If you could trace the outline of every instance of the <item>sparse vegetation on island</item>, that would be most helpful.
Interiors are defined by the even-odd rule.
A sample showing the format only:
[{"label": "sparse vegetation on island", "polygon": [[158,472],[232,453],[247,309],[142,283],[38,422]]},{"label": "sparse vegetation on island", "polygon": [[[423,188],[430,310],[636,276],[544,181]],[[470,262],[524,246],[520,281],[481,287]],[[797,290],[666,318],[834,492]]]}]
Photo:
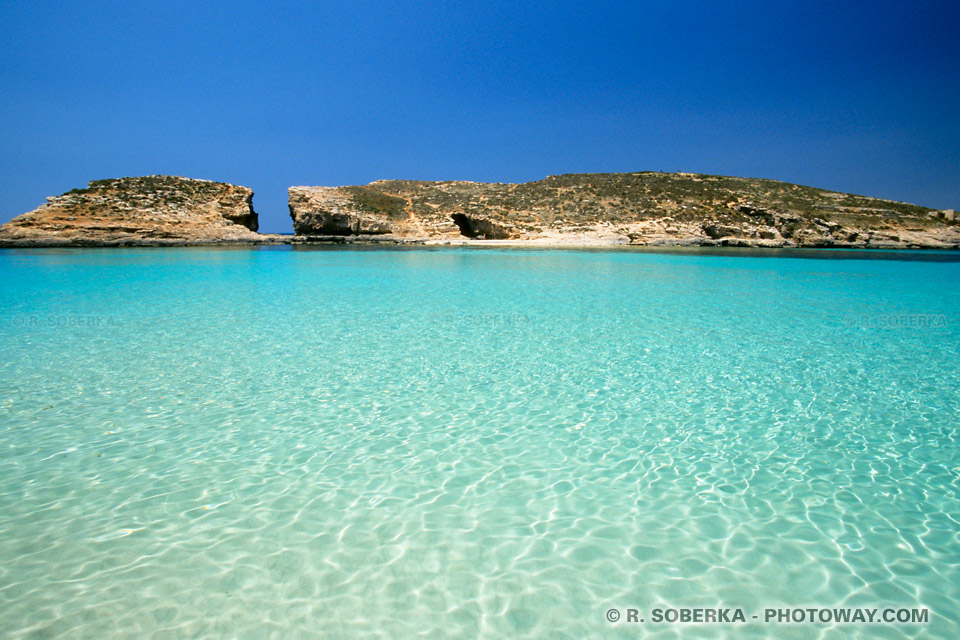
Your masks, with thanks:
[{"label": "sparse vegetation on island", "polygon": [[831,191],[771,180],[682,173],[637,172],[633,173],[565,174],[520,184],[449,181],[380,180],[361,187],[291,188],[291,212],[297,233],[304,235],[357,234],[440,237],[457,235],[473,239],[535,240],[557,235],[573,242],[590,242],[591,234],[622,244],[695,244],[755,246],[950,246],[960,242],[960,233],[951,213],[911,204]]},{"label": "sparse vegetation on island", "polygon": [[73,189],[0,227],[0,246],[30,246],[357,241],[451,243],[483,241],[576,245],[686,245],[781,247],[960,248],[960,230],[953,211],[940,211],[912,204],[843,193],[770,180],[683,173],[638,172],[634,173],[567,174],[519,184],[448,181],[382,180],[363,185],[336,187],[290,187],[288,202],[296,237],[257,235],[258,218],[252,207],[252,189],[219,182],[159,175],[90,181],[86,188]]}]

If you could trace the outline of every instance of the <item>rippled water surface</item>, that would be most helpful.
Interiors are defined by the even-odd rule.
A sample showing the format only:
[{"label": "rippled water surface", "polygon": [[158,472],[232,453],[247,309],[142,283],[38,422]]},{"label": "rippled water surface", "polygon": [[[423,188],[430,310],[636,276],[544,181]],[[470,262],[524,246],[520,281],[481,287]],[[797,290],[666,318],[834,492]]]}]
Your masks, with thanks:
[{"label": "rippled water surface", "polygon": [[[956,254],[751,253],[679,253],[493,250],[294,250],[280,248],[0,251],[0,636],[7,638],[903,638],[960,638],[960,263]],[[741,607],[750,619],[768,607],[926,607],[930,622],[904,625],[767,624],[717,625],[653,624],[648,617],[656,607]],[[631,606],[648,616],[643,624],[625,622]],[[617,625],[605,620],[610,608],[624,613]]]}]

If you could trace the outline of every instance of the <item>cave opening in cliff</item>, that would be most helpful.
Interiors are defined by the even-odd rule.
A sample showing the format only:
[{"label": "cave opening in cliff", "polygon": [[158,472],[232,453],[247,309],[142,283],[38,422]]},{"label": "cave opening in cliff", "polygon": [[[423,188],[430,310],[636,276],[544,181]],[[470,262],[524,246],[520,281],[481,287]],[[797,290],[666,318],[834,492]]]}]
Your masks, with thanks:
[{"label": "cave opening in cliff", "polygon": [[459,228],[461,235],[470,238],[476,238],[481,235],[478,229],[473,225],[471,220],[464,213],[454,213],[451,217],[453,221]]}]

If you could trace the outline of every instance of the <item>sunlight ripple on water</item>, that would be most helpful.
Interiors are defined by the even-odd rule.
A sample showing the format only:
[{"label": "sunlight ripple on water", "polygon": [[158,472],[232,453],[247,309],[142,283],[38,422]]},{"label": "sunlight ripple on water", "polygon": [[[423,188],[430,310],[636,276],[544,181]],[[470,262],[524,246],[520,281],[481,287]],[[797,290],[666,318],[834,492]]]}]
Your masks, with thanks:
[{"label": "sunlight ripple on water", "polygon": [[[692,253],[484,250],[296,250],[291,249],[0,251],[0,626],[4,638],[351,637],[574,638],[600,637],[807,638],[960,638],[960,422],[960,263],[952,253],[932,259],[854,260],[826,252],[697,254]],[[608,608],[741,607],[750,615],[769,607],[927,607],[931,621],[923,625],[636,625],[606,622]]]}]

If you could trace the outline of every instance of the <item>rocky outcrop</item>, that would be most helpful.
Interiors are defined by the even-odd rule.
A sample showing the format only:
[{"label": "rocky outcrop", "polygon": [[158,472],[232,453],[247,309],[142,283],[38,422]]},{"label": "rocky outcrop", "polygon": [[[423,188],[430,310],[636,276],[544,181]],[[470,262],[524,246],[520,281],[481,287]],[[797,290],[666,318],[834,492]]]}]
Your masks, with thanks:
[{"label": "rocky outcrop", "polygon": [[960,228],[952,211],[939,211],[905,203],[834,192],[775,181],[682,173],[641,172],[626,174],[569,174],[521,184],[463,182],[379,181],[363,186],[335,187],[291,187],[289,204],[296,234],[303,239],[341,237],[449,243],[463,243],[481,240],[551,244],[599,245],[608,244],[779,247],[960,248]]},{"label": "rocky outcrop", "polygon": [[483,217],[473,216],[463,213],[454,213],[450,216],[455,225],[456,224],[462,235],[469,238],[478,238],[490,240],[508,239],[514,236],[514,231],[513,226],[505,223],[499,223]]},{"label": "rocky outcrop", "polygon": [[296,236],[260,235],[250,189],[229,184],[169,176],[152,176],[93,181],[87,187],[52,197],[42,206],[0,227],[0,246],[96,246],[335,242],[464,243],[483,242],[589,246],[618,245],[681,246],[917,248],[960,248],[960,226],[954,210],[936,210],[899,202],[840,193],[774,181],[681,173],[644,172],[625,174],[569,174],[521,184],[463,182],[379,181],[363,186],[289,188],[289,208]]},{"label": "rocky outcrop", "polygon": [[253,191],[249,188],[222,183],[171,176],[146,176],[93,181],[85,188],[48,198],[46,203],[0,227],[0,246],[88,246],[258,243],[270,239],[257,233],[258,217],[252,206]]},{"label": "rocky outcrop", "polygon": [[330,188],[326,187],[291,187],[288,191],[288,202],[295,233],[299,235],[314,236],[403,234],[408,231],[409,216],[404,212],[405,200],[363,187]]}]

